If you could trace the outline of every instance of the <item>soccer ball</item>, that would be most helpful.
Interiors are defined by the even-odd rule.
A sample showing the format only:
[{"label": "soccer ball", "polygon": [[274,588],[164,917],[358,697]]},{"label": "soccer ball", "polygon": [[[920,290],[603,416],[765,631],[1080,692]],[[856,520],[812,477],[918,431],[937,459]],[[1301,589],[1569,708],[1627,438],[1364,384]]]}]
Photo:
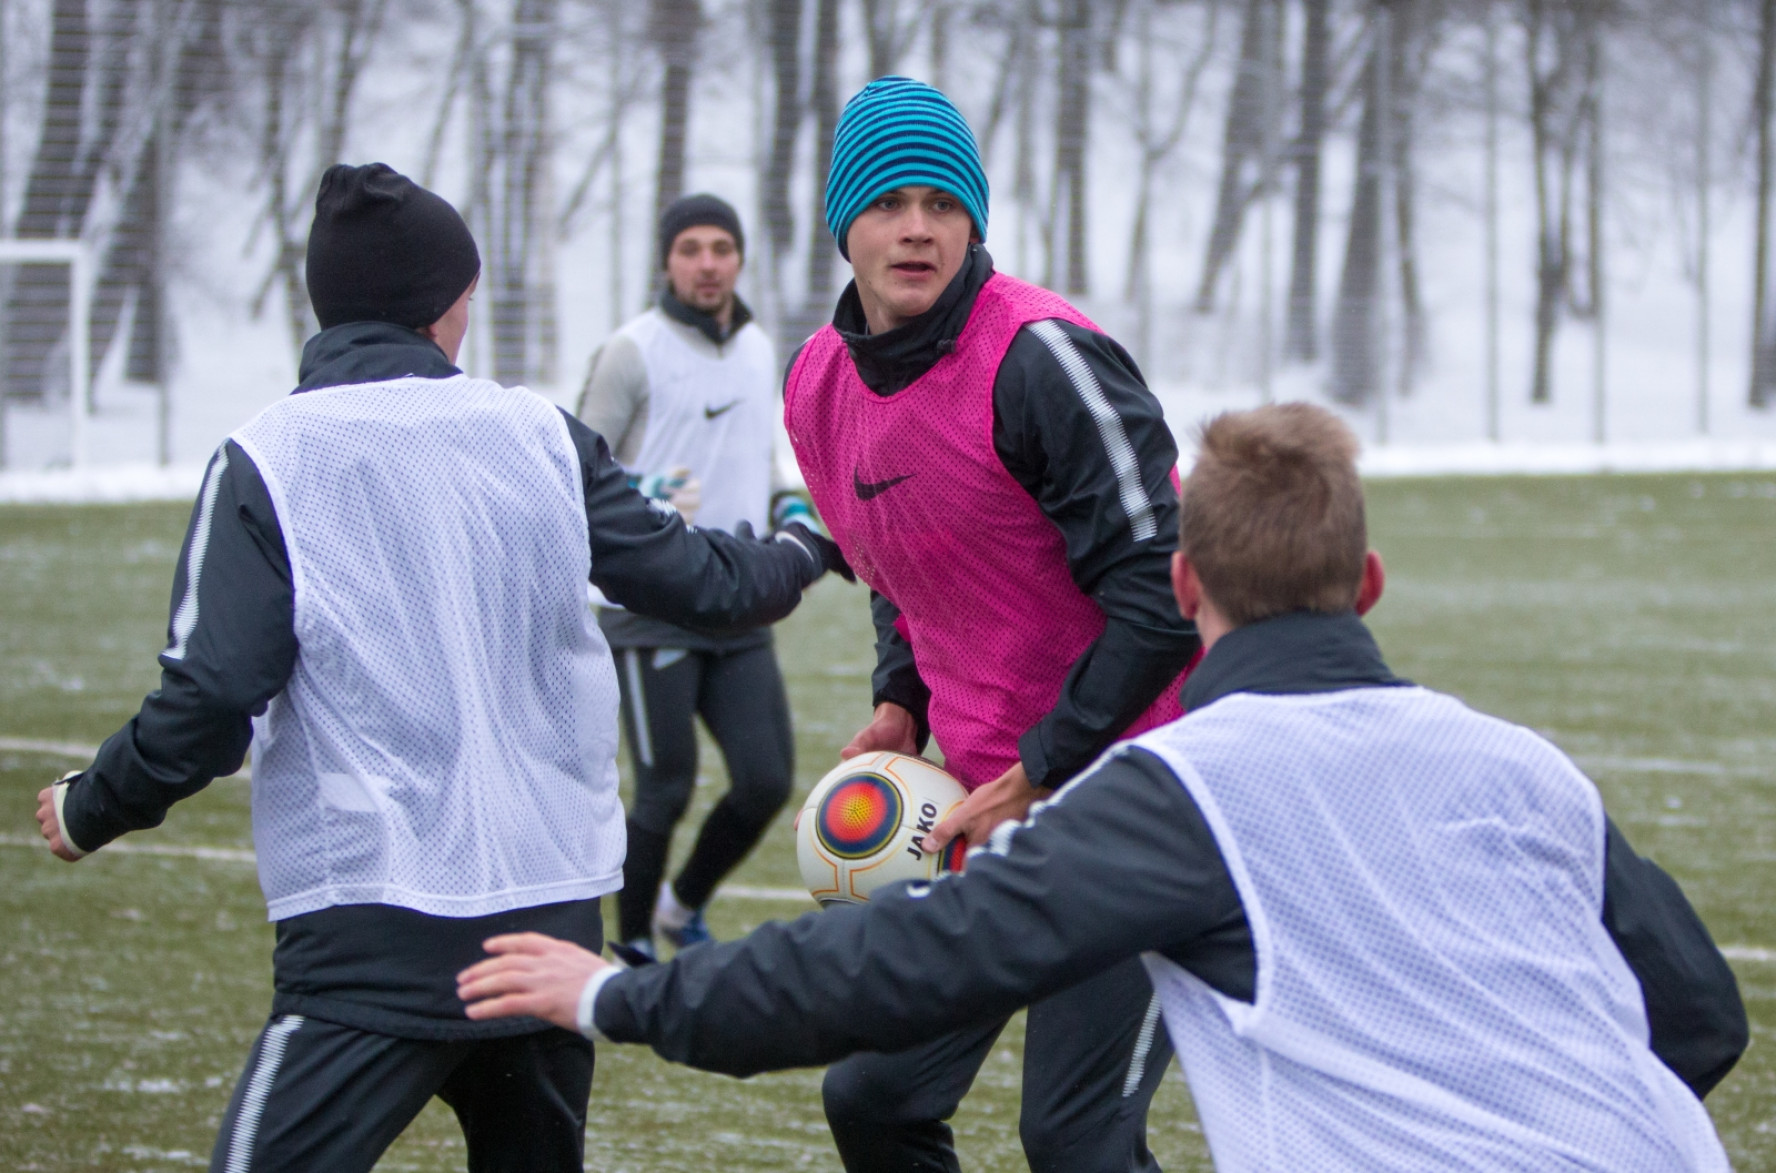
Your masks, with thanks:
[{"label": "soccer ball", "polygon": [[817,783],[796,817],[797,854],[801,875],[812,896],[821,904],[867,902],[878,887],[902,880],[931,880],[941,873],[962,870],[966,844],[960,836],[935,855],[922,851],[917,842],[964,801],[967,792],[954,777],[922,758],[886,751],[864,754],[844,762]]}]

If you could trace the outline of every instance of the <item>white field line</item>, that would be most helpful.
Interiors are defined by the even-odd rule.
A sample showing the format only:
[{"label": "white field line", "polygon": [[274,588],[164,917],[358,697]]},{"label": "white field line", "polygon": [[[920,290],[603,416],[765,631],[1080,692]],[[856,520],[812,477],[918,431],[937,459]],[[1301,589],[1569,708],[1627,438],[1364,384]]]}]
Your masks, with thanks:
[{"label": "white field line", "polygon": [[[251,850],[195,846],[141,844],[117,841],[103,849],[108,853],[153,855],[256,864],[256,855]],[[1580,758],[1580,764],[1595,768],[1611,768],[1631,772],[1712,774],[1728,772],[1719,763],[1674,761],[1658,759]],[[98,747],[76,743],[0,736],[0,752],[21,752],[90,759],[96,755]],[[781,903],[802,903],[811,901],[806,892],[796,888],[740,885],[723,885],[721,894],[736,900]],[[1776,950],[1746,945],[1721,946],[1722,955],[1733,961],[1776,964]],[[35,838],[0,835],[0,846],[35,847],[41,843]]]},{"label": "white field line", "polygon": [[[256,864],[256,854],[253,850],[192,845],[164,845],[133,843],[126,840],[112,843],[101,850],[106,854],[139,855],[197,859],[221,862]],[[811,899],[805,891],[793,888],[740,885],[724,885],[719,890],[720,896],[741,901],[800,904],[811,903]],[[1720,945],[1721,954],[1729,960],[1747,963],[1776,964],[1776,949],[1747,945]],[[0,847],[42,850],[42,840],[35,837],[0,834]]]},{"label": "white field line", "polygon": [[0,752],[11,752],[30,753],[90,760],[96,756],[99,746],[80,743],[15,737],[0,737]]},{"label": "white field line", "polygon": [[[1656,773],[1707,775],[1760,775],[1765,772],[1755,767],[1734,767],[1721,762],[1579,754],[1573,758],[1582,768],[1625,773]],[[37,753],[52,756],[91,759],[98,753],[99,745],[42,739],[0,736],[0,752]],[[249,772],[243,768],[242,775]]]},{"label": "white field line", "polygon": [[[112,843],[101,849],[104,854],[114,854],[190,858],[222,862],[256,864],[256,853],[249,849],[243,849],[193,845],[170,845],[135,843],[126,840]],[[0,847],[9,847],[46,850],[42,839],[34,836],[0,835]]]},{"label": "white field line", "polygon": [[[16,737],[0,737],[0,752],[26,753],[62,757],[90,762],[95,758],[100,746],[81,743]],[[244,763],[240,770],[227,778],[250,778],[250,763]]]},{"label": "white field line", "polygon": [[[133,843],[126,840],[113,843],[100,850],[105,854],[129,854],[164,857],[189,858],[220,862],[256,864],[256,855],[253,850],[189,845],[164,845]],[[811,899],[806,892],[796,888],[740,885],[724,885],[718,890],[721,897],[742,901],[789,904],[811,904]],[[1721,954],[1730,961],[1759,964],[1776,964],[1776,949],[1757,946],[1728,944],[1720,947]],[[43,850],[42,840],[31,836],[0,835],[0,847]]]},{"label": "white field line", "polygon": [[[188,858],[212,861],[256,865],[256,853],[250,849],[192,845],[147,844],[123,840],[114,842],[101,849],[102,854],[137,855],[176,858]],[[723,885],[719,891],[722,896],[745,901],[783,903],[813,903],[806,891],[797,888],[736,885]],[[0,834],[0,847],[44,850],[43,841],[38,837]]]}]

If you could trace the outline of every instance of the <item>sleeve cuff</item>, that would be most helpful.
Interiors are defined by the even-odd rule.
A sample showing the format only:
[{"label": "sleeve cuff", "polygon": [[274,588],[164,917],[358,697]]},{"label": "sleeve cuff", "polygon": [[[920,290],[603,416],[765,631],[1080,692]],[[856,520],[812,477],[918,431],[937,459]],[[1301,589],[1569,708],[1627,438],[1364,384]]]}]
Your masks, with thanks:
[{"label": "sleeve cuff", "polygon": [[1060,777],[1042,743],[1042,726],[1038,725],[1026,731],[1018,740],[1017,747],[1020,761],[1033,788],[1055,788],[1067,778]]},{"label": "sleeve cuff", "polygon": [[66,795],[72,784],[82,774],[78,770],[65,775],[52,786],[52,797],[57,824],[64,846],[78,858],[90,853],[79,847],[72,838],[64,812]]},{"label": "sleeve cuff", "polygon": [[581,992],[577,1008],[576,1025],[579,1032],[586,1037],[599,1042],[611,1041],[597,1029],[595,1014],[597,998],[605,984],[621,973],[624,969],[614,965],[600,970],[587,980]]}]

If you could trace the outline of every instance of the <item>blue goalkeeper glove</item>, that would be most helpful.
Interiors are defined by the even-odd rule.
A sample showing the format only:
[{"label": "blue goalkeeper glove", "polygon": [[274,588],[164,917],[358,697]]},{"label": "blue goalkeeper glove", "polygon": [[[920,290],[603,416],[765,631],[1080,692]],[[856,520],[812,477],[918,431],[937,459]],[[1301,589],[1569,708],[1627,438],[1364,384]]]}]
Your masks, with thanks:
[{"label": "blue goalkeeper glove", "polygon": [[630,478],[631,485],[644,496],[652,500],[662,501],[673,507],[688,525],[692,523],[700,506],[700,482],[687,467],[679,466],[666,472]]},{"label": "blue goalkeeper glove", "polygon": [[808,504],[802,497],[789,493],[778,493],[771,502],[771,526],[774,531],[782,530],[793,524],[803,525],[810,531],[823,537],[830,537]]}]

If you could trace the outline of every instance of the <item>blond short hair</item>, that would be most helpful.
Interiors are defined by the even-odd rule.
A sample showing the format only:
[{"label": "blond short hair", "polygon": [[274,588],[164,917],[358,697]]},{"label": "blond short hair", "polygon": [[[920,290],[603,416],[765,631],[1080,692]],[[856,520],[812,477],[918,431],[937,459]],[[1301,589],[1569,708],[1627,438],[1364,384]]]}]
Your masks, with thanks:
[{"label": "blond short hair", "polygon": [[1362,582],[1367,543],[1363,492],[1355,464],[1360,445],[1351,430],[1330,411],[1310,404],[1292,403],[1218,415],[1200,429],[1199,456],[1183,488],[1179,545],[1217,609],[1237,627],[1290,611],[1336,613],[1353,608]]}]

